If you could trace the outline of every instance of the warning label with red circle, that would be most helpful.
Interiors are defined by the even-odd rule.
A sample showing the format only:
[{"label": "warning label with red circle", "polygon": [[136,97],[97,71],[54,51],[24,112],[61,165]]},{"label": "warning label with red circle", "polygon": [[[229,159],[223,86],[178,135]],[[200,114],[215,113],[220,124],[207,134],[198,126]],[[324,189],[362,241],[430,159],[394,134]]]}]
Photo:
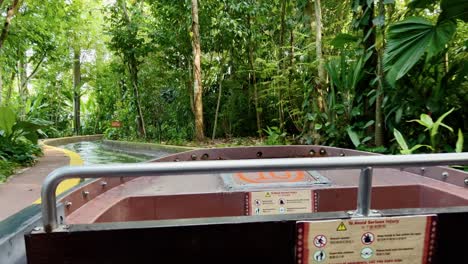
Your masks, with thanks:
[{"label": "warning label with red circle", "polygon": [[311,190],[280,190],[276,191],[270,191],[250,192],[248,195],[247,215],[264,215],[283,214],[306,213],[310,213],[314,211],[314,192]]},{"label": "warning label with red circle", "polygon": [[423,216],[387,217],[375,218],[346,219],[319,221],[298,222],[297,227],[297,255],[298,263],[304,264],[311,263],[349,264],[354,263],[385,263],[418,264],[426,263],[431,258],[433,245],[435,241],[436,215],[425,215]]}]

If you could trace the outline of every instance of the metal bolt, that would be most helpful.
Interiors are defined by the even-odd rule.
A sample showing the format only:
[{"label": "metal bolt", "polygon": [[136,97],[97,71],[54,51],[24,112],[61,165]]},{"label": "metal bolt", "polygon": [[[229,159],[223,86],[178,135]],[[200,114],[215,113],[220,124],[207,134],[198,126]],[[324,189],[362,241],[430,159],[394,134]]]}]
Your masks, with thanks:
[{"label": "metal bolt", "polygon": [[72,202],[67,201],[66,203],[65,201],[65,205],[68,210],[71,206],[72,204]]},{"label": "metal bolt", "polygon": [[352,215],[356,212],[354,211],[347,211],[346,213],[349,215]]},{"label": "metal bolt", "polygon": [[449,173],[445,171],[442,173],[442,178],[445,179],[449,176]]},{"label": "metal bolt", "polygon": [[342,156],[345,156],[345,153],[341,152],[340,155],[340,156],[344,157]]},{"label": "metal bolt", "polygon": [[87,198],[89,194],[89,191],[82,191],[82,194],[83,198]]},{"label": "metal bolt", "polygon": [[201,159],[204,160],[208,160],[209,158],[209,154],[206,153],[202,155]]},{"label": "metal bolt", "polygon": [[421,167],[420,170],[421,170],[421,174],[424,175],[425,171],[425,167]]},{"label": "metal bolt", "polygon": [[39,231],[43,228],[35,226],[33,229],[33,231]]},{"label": "metal bolt", "polygon": [[100,183],[103,189],[104,188],[107,186],[107,182],[105,181],[101,181],[101,183]]},{"label": "metal bolt", "polygon": [[464,184],[467,185],[468,185],[468,177],[464,179]]},{"label": "metal bolt", "polygon": [[375,214],[378,213],[379,213],[379,211],[374,209],[370,211]]},{"label": "metal bolt", "polygon": [[314,151],[313,149],[309,151],[309,155],[311,156],[314,156],[315,154],[315,149]]},{"label": "metal bolt", "polygon": [[321,148],[319,152],[321,156],[322,155],[325,155],[326,154],[326,150],[322,148]]},{"label": "metal bolt", "polygon": [[192,154],[191,157],[192,160],[196,160],[197,158],[198,157],[194,154]]}]

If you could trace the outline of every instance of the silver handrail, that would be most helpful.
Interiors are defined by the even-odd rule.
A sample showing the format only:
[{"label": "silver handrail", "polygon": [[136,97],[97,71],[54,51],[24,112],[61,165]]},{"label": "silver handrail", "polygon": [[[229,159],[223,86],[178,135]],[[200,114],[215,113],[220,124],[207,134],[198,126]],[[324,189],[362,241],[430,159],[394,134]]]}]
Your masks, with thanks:
[{"label": "silver handrail", "polygon": [[[45,232],[51,232],[58,227],[56,201],[56,189],[60,182],[66,179],[75,178],[127,177],[136,176],[162,176],[177,175],[210,174],[224,172],[255,171],[275,170],[279,171],[283,170],[340,169],[385,168],[399,168],[421,166],[452,165],[468,165],[468,153],[451,153],[447,154],[425,154],[405,155],[359,156],[340,157],[306,158],[262,159],[240,160],[195,161],[184,162],[168,162],[137,164],[100,165],[65,167],[55,170],[46,177],[41,190],[42,206],[42,218]],[[371,192],[369,188],[364,192]],[[370,200],[370,193],[366,195]]]}]

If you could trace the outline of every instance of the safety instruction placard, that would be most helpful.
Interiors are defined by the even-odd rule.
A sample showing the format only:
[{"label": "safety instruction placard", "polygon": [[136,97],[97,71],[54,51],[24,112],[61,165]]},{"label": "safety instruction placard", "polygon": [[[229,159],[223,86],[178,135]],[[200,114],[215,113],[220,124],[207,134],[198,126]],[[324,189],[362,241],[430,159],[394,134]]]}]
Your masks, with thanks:
[{"label": "safety instruction placard", "polygon": [[312,190],[281,190],[277,191],[272,191],[250,192],[248,195],[248,215],[266,215],[283,214],[306,213],[310,213],[314,211],[314,194]]},{"label": "safety instruction placard", "polygon": [[426,263],[432,254],[436,225],[435,216],[431,215],[425,216],[386,217],[322,221],[298,222],[297,233],[297,260],[298,264],[317,263],[342,264],[381,263],[418,264]]}]

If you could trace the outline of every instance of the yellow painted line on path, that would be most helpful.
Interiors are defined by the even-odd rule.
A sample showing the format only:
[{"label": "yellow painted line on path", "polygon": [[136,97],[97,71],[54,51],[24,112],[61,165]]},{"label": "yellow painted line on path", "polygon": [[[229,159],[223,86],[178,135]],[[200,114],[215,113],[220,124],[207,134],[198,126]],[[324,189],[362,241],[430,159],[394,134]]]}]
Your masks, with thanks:
[{"label": "yellow painted line on path", "polygon": [[[68,150],[56,147],[45,145],[44,146],[45,148],[49,148],[57,150],[63,152],[68,156],[70,160],[69,165],[72,166],[79,166],[84,164],[84,162],[80,156],[75,152]],[[80,179],[76,178],[78,179],[68,179],[64,181],[61,182],[57,188],[56,192],[56,196],[70,189],[80,183]],[[40,199],[36,200],[33,204],[40,204],[42,199],[38,198]]]}]

